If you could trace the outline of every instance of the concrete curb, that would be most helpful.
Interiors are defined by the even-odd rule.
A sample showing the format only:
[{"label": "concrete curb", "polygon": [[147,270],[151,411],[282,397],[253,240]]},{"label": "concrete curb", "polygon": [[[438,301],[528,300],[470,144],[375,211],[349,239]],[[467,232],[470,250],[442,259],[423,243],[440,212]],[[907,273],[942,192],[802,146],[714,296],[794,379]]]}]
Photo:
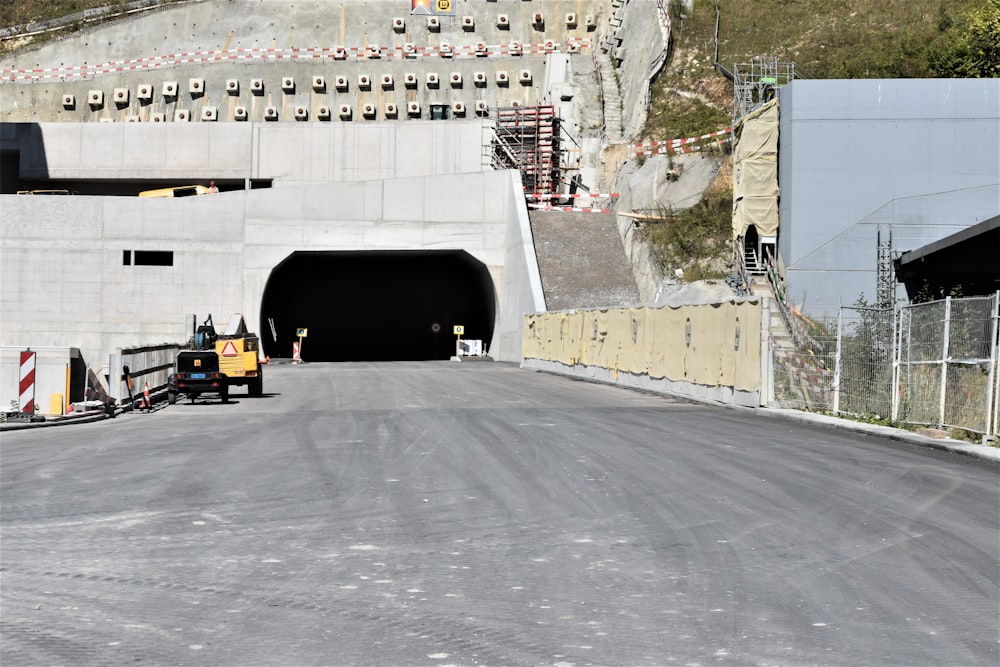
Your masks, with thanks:
[{"label": "concrete curb", "polygon": [[73,415],[67,415],[55,416],[47,418],[43,421],[33,422],[5,422],[0,425],[0,432],[5,431],[14,431],[35,428],[60,426],[69,424],[90,423],[111,418],[104,410],[95,410]]},{"label": "concrete curb", "polygon": [[777,418],[872,435],[910,443],[934,449],[967,455],[1000,463],[1000,448],[945,438],[941,439],[925,436],[902,429],[858,422],[848,419],[788,409],[774,408],[760,408],[754,411],[766,417]]}]

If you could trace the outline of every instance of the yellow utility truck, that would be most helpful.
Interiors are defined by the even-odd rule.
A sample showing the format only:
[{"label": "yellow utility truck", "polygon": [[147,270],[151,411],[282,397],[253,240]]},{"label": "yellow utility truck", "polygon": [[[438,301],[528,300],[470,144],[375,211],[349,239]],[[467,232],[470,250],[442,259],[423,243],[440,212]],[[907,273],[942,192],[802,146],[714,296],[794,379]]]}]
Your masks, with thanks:
[{"label": "yellow utility truck", "polygon": [[257,335],[248,331],[242,314],[237,313],[232,316],[224,333],[218,335],[214,346],[219,358],[220,371],[227,376],[230,387],[243,385],[247,386],[249,395],[253,397],[262,396],[262,370],[259,358],[259,339]]},{"label": "yellow utility truck", "polygon": [[247,386],[249,396],[258,397],[263,394],[262,377],[262,368],[259,358],[259,339],[257,335],[249,332],[242,314],[238,313],[232,316],[223,334],[217,334],[210,314],[202,325],[198,327],[191,341],[191,347],[195,349],[214,350],[218,356],[220,372],[226,376],[228,387],[239,386]]}]

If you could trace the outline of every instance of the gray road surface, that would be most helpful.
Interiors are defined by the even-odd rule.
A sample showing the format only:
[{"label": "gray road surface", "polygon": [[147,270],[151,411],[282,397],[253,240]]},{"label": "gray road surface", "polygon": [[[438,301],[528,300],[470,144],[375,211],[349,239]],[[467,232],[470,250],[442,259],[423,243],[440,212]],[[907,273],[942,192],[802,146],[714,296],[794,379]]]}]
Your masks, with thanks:
[{"label": "gray road surface", "polygon": [[0,437],[0,663],[10,665],[997,665],[1000,574],[1000,495],[997,463],[877,438],[696,404],[489,363],[377,363],[268,367],[263,398],[178,405],[92,424],[2,433]]}]

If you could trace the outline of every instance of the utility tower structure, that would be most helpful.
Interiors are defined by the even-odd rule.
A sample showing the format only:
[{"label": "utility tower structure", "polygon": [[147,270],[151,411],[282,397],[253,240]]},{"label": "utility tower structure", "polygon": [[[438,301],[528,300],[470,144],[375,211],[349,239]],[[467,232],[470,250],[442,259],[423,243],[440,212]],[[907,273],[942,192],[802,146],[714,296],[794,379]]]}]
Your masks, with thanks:
[{"label": "utility tower structure", "polygon": [[894,306],[895,300],[895,284],[891,225],[878,225],[877,230],[876,305],[881,308],[890,308]]},{"label": "utility tower structure", "polygon": [[795,78],[795,63],[782,63],[774,56],[761,56],[748,63],[734,65],[734,94],[733,121],[734,125],[742,118],[775,97],[779,88]]}]

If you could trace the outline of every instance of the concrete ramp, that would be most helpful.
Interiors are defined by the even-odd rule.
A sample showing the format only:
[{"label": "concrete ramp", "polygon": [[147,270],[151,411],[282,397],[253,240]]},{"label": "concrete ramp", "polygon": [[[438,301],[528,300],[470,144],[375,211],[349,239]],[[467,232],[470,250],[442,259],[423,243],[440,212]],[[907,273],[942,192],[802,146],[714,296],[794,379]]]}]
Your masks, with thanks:
[{"label": "concrete ramp", "polygon": [[529,215],[546,306],[548,310],[618,306],[640,303],[639,291],[624,250],[614,213],[582,213],[562,211],[532,211]]}]

